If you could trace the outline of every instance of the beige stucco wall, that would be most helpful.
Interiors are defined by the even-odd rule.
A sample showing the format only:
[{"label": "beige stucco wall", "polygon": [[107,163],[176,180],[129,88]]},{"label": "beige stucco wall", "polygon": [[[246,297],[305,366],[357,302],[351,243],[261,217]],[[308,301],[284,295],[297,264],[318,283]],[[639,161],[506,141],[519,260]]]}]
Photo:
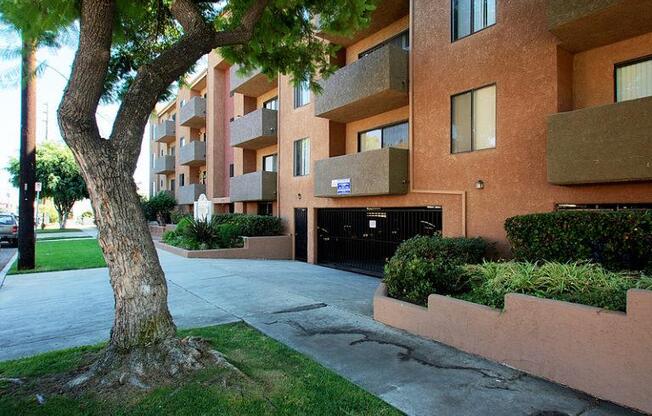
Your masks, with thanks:
[{"label": "beige stucco wall", "polygon": [[647,412],[652,412],[652,361],[650,351],[652,343],[652,291],[630,290],[627,295],[627,314],[592,307],[511,293],[505,297],[505,309],[500,310],[439,295],[430,295],[427,308],[386,297],[386,288],[382,284],[374,296],[374,319],[389,325],[519,369],[531,374],[563,384],[598,397]]}]

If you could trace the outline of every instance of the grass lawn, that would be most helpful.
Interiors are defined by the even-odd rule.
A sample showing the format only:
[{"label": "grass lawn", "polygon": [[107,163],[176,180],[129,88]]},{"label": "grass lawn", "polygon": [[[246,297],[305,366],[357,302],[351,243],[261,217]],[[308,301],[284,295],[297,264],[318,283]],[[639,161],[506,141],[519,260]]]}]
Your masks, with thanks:
[{"label": "grass lawn", "polygon": [[82,269],[102,267],[106,266],[100,247],[96,239],[63,239],[65,240],[45,241],[36,241],[36,269],[27,271],[17,271],[15,262],[9,271],[9,274],[17,274]]},{"label": "grass lawn", "polygon": [[102,398],[88,394],[76,398],[59,395],[45,395],[45,404],[39,405],[35,399],[38,389],[35,385],[37,378],[70,371],[89,359],[100,346],[71,349],[8,362],[0,362],[0,377],[20,377],[25,383],[20,386],[0,382],[0,414],[5,415],[153,415],[400,415],[397,410],[310,359],[267,337],[244,323],[226,325],[183,331],[182,335],[202,336],[208,340],[247,376],[243,377],[227,369],[204,369],[181,382],[144,393],[135,393],[128,397]]},{"label": "grass lawn", "polygon": [[39,234],[59,233],[74,232],[81,232],[81,230],[77,228],[68,228],[64,229],[54,228],[49,228],[45,229],[38,229],[35,231]]}]

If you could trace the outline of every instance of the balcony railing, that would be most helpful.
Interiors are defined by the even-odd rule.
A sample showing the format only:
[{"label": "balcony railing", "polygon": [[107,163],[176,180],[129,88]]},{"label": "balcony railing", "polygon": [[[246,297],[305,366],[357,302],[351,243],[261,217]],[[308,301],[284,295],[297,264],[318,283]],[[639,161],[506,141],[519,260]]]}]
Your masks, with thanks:
[{"label": "balcony railing", "polygon": [[239,72],[239,68],[237,65],[233,65],[230,69],[230,88],[232,93],[239,93],[248,96],[257,97],[267,92],[273,88],[277,87],[278,83],[276,78],[271,80],[259,70],[255,70],[242,76]]},{"label": "balcony railing", "polygon": [[548,21],[550,31],[555,34],[562,43],[563,47],[574,52],[583,51],[644,34],[652,31],[652,20],[649,16],[652,9],[652,0],[603,0],[599,1],[585,0],[548,0]]},{"label": "balcony railing", "polygon": [[173,173],[175,170],[175,156],[170,155],[166,155],[155,158],[153,170],[155,174],[162,174]]},{"label": "balcony railing", "polygon": [[179,162],[181,165],[194,166],[198,166],[206,164],[206,143],[202,141],[192,141],[180,147],[179,152]]},{"label": "balcony railing", "polygon": [[[315,165],[315,197],[347,197],[381,195],[390,195],[407,194],[409,185],[408,180],[409,150],[400,148],[385,148],[340,156],[317,161]],[[338,193],[338,186],[343,182],[348,183],[348,191]]]},{"label": "balcony railing", "polygon": [[155,128],[155,132],[154,137],[156,142],[162,143],[166,143],[175,141],[176,137],[175,133],[176,131],[176,125],[174,120],[166,120],[157,124]]},{"label": "balcony railing", "polygon": [[231,122],[230,130],[231,138],[231,146],[247,149],[257,149],[277,143],[277,111],[263,108],[261,108]]},{"label": "balcony railing", "polygon": [[397,46],[389,44],[375,51],[353,63],[338,70],[328,79],[321,81],[322,93],[316,96],[315,105],[315,115],[342,123],[346,123],[365,118],[408,105],[409,101],[408,94],[408,52]]},{"label": "balcony railing", "polygon": [[182,106],[179,112],[180,125],[188,127],[199,128],[204,127],[206,123],[206,99],[202,97],[193,97],[186,103]]},{"label": "balcony railing", "polygon": [[652,180],[652,97],[556,114],[548,118],[547,154],[548,180],[552,184],[564,185]]},{"label": "balcony railing", "polygon": [[230,196],[232,202],[263,201],[273,201],[277,199],[277,172],[258,171],[258,172],[249,173],[231,178],[230,183]]},{"label": "balcony railing", "polygon": [[177,194],[177,204],[181,205],[192,204],[197,201],[199,197],[202,193],[206,194],[206,186],[203,184],[188,184],[190,185],[179,186]]}]

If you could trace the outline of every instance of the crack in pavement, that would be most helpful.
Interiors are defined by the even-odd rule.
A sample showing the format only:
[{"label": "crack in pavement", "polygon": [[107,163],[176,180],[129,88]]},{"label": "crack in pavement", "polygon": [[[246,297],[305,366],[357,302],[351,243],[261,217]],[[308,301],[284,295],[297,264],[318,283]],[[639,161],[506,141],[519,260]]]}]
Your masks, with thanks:
[{"label": "crack in pavement", "polygon": [[471,371],[479,374],[484,378],[489,378],[498,382],[511,383],[519,380],[526,375],[520,371],[515,377],[505,377],[489,369],[479,367],[445,364],[430,361],[424,358],[419,356],[411,346],[401,343],[381,338],[373,332],[357,329],[334,328],[308,329],[299,322],[292,320],[286,321],[275,321],[267,324],[270,325],[281,323],[285,323],[298,330],[306,336],[329,335],[356,335],[362,338],[350,342],[349,345],[353,346],[365,343],[375,343],[381,345],[390,345],[406,351],[398,353],[398,357],[403,361],[413,361],[422,365],[443,370],[464,371]]}]

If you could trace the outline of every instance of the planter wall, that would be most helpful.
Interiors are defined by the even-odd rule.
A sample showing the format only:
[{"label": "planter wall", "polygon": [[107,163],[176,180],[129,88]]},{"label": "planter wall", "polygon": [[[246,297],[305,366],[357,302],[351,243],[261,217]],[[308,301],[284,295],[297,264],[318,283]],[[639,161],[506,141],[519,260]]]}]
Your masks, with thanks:
[{"label": "planter wall", "polygon": [[264,259],[287,260],[292,258],[292,238],[286,234],[282,236],[248,237],[243,237],[245,245],[241,248],[237,248],[206,250],[187,250],[169,245],[158,241],[155,242],[156,246],[161,249],[186,258],[223,259]]},{"label": "planter wall", "polygon": [[156,225],[149,225],[149,230],[151,234],[153,239],[158,240],[159,240],[164,232],[169,231],[173,231],[176,229],[176,225],[172,224],[169,224],[164,226]]},{"label": "planter wall", "polygon": [[505,298],[505,309],[500,310],[440,295],[430,295],[427,308],[407,303],[387,297],[386,287],[382,283],[374,297],[374,318],[381,322],[527,372],[588,393],[597,397],[647,412],[652,412],[652,291],[630,290],[627,294],[627,313],[613,312],[598,308],[510,293]]}]

